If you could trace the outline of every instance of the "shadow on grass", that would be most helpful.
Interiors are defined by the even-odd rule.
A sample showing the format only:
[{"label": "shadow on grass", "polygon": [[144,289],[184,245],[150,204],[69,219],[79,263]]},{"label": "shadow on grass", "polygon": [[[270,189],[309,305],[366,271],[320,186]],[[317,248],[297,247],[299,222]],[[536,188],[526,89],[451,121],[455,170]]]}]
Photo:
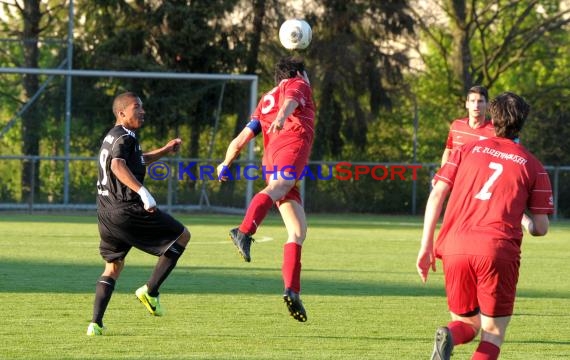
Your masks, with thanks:
[{"label": "shadow on grass", "polygon": [[[273,294],[282,290],[281,270],[253,267],[203,267],[181,266],[176,268],[163,286],[164,291],[171,293],[210,294]],[[30,293],[37,292],[60,293],[89,293],[93,291],[95,283],[103,269],[102,265],[65,264],[33,262],[3,261],[0,265],[0,292],[11,292]],[[359,280],[335,279],[335,273],[331,272],[330,279],[315,278],[311,275],[320,271],[307,269],[303,273],[303,289],[306,294],[338,296],[445,296],[441,283],[426,284],[401,282]],[[151,273],[153,267],[127,264],[117,285],[116,292],[130,292],[145,282]],[[570,293],[563,291],[533,291],[525,290],[520,296],[531,298],[553,298],[570,299]]]},{"label": "shadow on grass", "polygon": [[[203,267],[181,266],[176,268],[163,286],[164,291],[171,293],[220,294],[273,294],[282,290],[282,282],[280,270],[276,268],[272,269],[252,267]],[[30,293],[37,292],[60,293],[75,293],[92,292],[104,266],[32,262],[4,261],[0,265],[0,292],[11,292]],[[429,286],[400,283],[384,283],[380,281],[358,281],[338,280],[332,275],[330,280],[312,279],[310,270],[303,271],[303,286],[307,293],[318,295],[348,296],[445,296],[440,286]],[[152,266],[126,265],[117,284],[116,292],[130,292],[145,282],[151,274]]]}]

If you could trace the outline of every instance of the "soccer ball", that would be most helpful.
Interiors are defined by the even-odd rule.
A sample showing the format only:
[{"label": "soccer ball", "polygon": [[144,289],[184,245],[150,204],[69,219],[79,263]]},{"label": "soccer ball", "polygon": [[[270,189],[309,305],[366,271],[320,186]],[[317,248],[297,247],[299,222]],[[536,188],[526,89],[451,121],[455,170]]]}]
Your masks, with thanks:
[{"label": "soccer ball", "polygon": [[299,50],[304,49],[308,47],[312,39],[312,30],[309,24],[305,20],[299,19],[289,19],[284,22],[281,26],[279,32],[279,39],[281,43],[286,49],[291,50]]}]

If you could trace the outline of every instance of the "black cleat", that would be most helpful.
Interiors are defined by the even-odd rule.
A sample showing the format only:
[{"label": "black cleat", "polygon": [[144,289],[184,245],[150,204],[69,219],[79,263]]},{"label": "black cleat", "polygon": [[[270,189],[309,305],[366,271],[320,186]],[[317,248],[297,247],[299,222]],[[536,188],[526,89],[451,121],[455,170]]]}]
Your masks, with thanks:
[{"label": "black cleat", "polygon": [[242,232],[237,228],[233,228],[235,229],[230,230],[229,235],[230,239],[231,239],[238,250],[243,259],[247,262],[251,261],[250,251],[251,243],[255,241],[252,237]]},{"label": "black cleat", "polygon": [[287,288],[284,293],[283,298],[286,304],[290,314],[293,318],[301,322],[307,322],[307,315],[304,307],[300,298],[299,294],[295,292],[291,289]]},{"label": "black cleat", "polygon": [[436,332],[435,337],[433,350],[431,360],[449,360],[451,357],[454,345],[452,340],[451,333],[448,327],[439,327]]}]

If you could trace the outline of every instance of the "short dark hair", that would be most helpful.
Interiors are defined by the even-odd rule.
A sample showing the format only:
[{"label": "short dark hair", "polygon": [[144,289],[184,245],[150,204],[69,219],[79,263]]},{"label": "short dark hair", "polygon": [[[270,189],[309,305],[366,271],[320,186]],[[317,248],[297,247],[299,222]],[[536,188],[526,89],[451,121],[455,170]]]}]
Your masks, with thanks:
[{"label": "short dark hair", "polygon": [[290,56],[281,59],[275,66],[275,74],[274,74],[276,85],[280,82],[285,79],[297,77],[297,72],[303,73],[305,70],[304,64],[302,59],[298,57]]},{"label": "short dark hair", "polygon": [[469,95],[473,93],[482,95],[483,96],[484,96],[486,101],[489,101],[488,92],[487,88],[483,86],[478,85],[476,86],[472,86],[467,93],[467,100],[469,97]]},{"label": "short dark hair", "polygon": [[125,100],[130,99],[134,99],[138,98],[138,95],[133,92],[125,92],[116,96],[113,102],[112,108],[113,112],[113,113],[117,118],[119,112],[125,109],[128,104]]},{"label": "short dark hair", "polygon": [[495,130],[496,136],[505,138],[514,139],[518,137],[523,127],[530,110],[530,106],[522,97],[511,92],[504,92],[492,100],[489,105],[489,111],[492,117]]}]

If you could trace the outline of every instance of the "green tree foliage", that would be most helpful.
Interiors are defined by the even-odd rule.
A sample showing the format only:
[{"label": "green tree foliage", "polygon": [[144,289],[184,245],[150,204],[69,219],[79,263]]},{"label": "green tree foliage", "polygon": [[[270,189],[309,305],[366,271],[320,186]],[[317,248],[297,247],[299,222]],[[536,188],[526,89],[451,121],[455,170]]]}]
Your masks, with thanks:
[{"label": "green tree foliage", "polygon": [[[407,11],[407,1],[359,1],[323,0],[316,2],[323,8],[323,15],[311,17],[311,23],[316,25],[317,40],[311,45],[308,56],[314,69],[313,81],[319,101],[319,110],[316,130],[318,134],[313,152],[315,159],[364,155],[363,151],[367,145],[367,134],[369,124],[379,119],[380,109],[392,109],[391,89],[401,84],[403,71],[408,65],[405,49],[398,49],[389,42],[412,33],[413,29],[413,22]],[[349,154],[345,151],[345,145],[352,145],[356,152]]]}]

